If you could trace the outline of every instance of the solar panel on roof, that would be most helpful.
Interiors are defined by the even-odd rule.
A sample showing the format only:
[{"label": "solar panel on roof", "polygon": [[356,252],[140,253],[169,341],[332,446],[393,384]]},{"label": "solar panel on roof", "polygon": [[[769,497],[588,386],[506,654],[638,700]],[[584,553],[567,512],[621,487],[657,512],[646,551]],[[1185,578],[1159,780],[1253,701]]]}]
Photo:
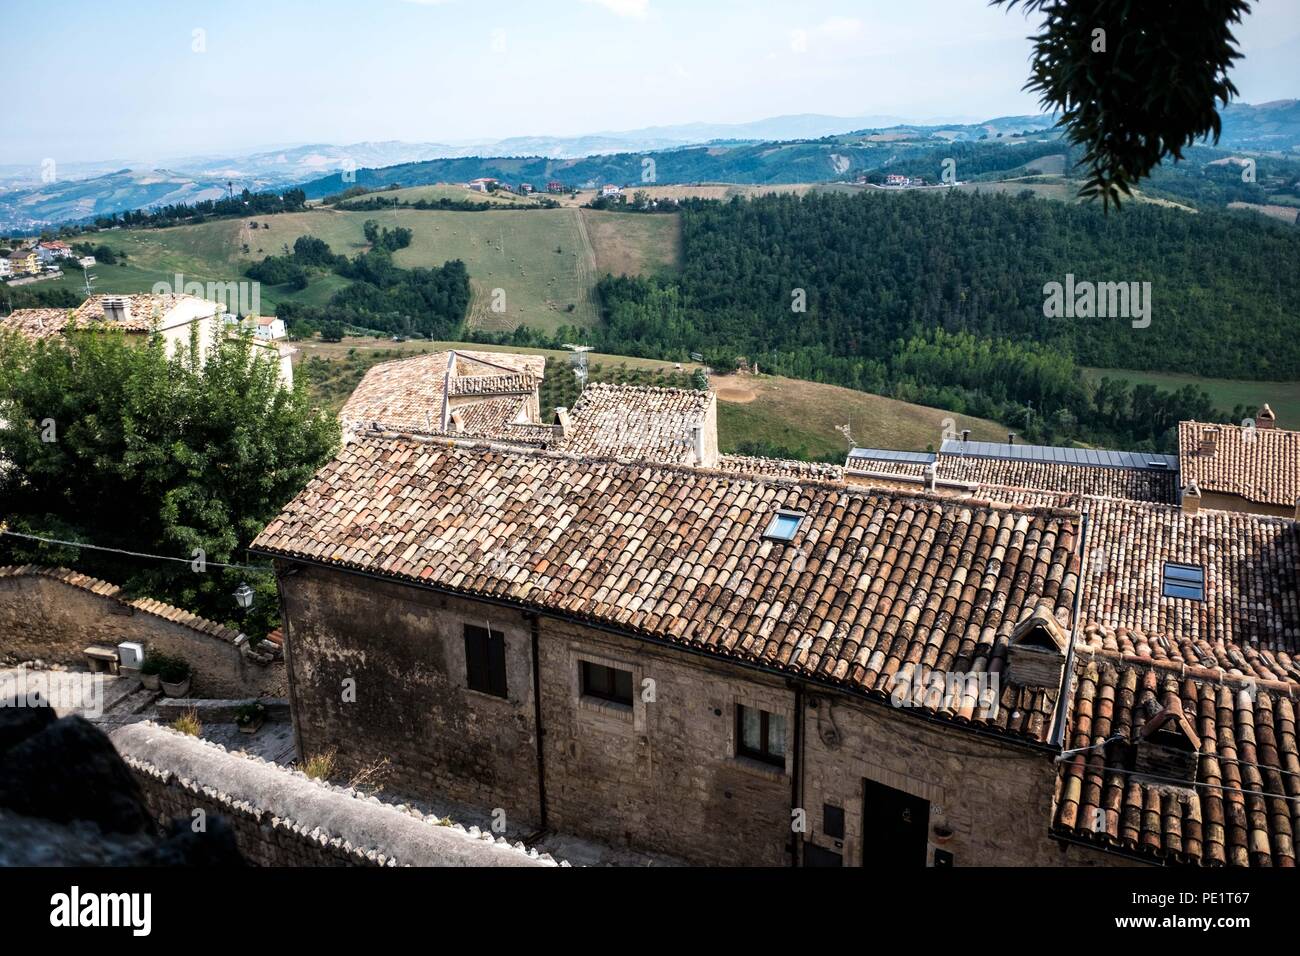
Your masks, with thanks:
[{"label": "solar panel on roof", "polygon": [[935,459],[935,454],[927,452],[913,452],[888,449],[862,448],[853,448],[849,454],[849,458],[862,458],[874,460],[924,464],[932,463]]},{"label": "solar panel on roof", "polygon": [[946,456],[988,458],[1080,465],[1148,470],[1178,470],[1178,460],[1176,456],[1101,449],[1079,449],[1060,446],[1026,445],[979,441],[963,441],[956,439],[946,439],[942,444],[940,453]]}]

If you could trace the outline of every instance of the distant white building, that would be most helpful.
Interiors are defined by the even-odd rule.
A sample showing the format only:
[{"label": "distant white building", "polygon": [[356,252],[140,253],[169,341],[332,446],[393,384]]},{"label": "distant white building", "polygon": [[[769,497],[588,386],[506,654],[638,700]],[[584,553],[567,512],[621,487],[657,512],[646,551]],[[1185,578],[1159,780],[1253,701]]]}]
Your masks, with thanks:
[{"label": "distant white building", "polygon": [[249,322],[256,338],[262,341],[273,341],[287,337],[287,330],[283,320],[274,316],[251,316]]},{"label": "distant white building", "polygon": [[602,198],[619,194],[622,190],[619,186],[611,184],[606,184],[601,189],[600,194]]}]

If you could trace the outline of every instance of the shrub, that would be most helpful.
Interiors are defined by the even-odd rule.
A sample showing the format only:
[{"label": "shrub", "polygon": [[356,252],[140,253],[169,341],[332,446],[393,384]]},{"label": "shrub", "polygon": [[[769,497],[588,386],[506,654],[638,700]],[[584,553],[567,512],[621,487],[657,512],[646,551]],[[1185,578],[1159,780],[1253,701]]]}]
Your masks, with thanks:
[{"label": "shrub", "polygon": [[159,675],[171,659],[168,655],[158,651],[151,650],[147,652],[141,665],[141,673],[145,675]]},{"label": "shrub", "polygon": [[256,701],[251,703],[242,705],[235,712],[235,722],[241,727],[256,723],[265,718],[266,710],[265,705]]},{"label": "shrub", "polygon": [[332,748],[312,755],[305,760],[300,768],[308,777],[323,781],[328,781],[335,771],[337,752],[336,748]]},{"label": "shrub", "polygon": [[160,679],[169,684],[178,684],[190,677],[192,672],[189,663],[181,658],[168,657],[159,672]]},{"label": "shrub", "polygon": [[192,708],[186,711],[171,724],[172,729],[188,735],[197,737],[201,735],[202,725],[196,710]]}]

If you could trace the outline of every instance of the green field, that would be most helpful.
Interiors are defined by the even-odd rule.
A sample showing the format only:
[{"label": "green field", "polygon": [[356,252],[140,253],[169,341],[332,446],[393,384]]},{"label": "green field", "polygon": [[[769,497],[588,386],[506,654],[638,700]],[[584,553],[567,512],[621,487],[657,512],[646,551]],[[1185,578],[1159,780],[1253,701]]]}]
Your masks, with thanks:
[{"label": "green field", "polygon": [[1237,405],[1258,406],[1266,402],[1271,406],[1278,418],[1278,426],[1293,429],[1300,428],[1300,382],[1246,381],[1208,378],[1172,373],[1148,372],[1118,369],[1090,369],[1085,369],[1085,374],[1094,381],[1106,377],[1126,380],[1132,384],[1149,384],[1164,389],[1178,389],[1190,384],[1206,391],[1218,409],[1230,414]]},{"label": "green field", "polygon": [[[243,280],[246,267],[268,255],[281,254],[302,234],[321,238],[337,253],[354,255],[366,248],[362,224],[372,219],[387,227],[402,226],[413,230],[412,244],[394,256],[401,267],[436,266],[456,257],[466,262],[474,292],[468,324],[475,329],[510,330],[524,323],[549,331],[564,325],[590,327],[599,320],[594,288],[603,268],[633,273],[674,266],[680,253],[678,217],[584,212],[576,208],[528,209],[476,212],[411,210],[407,209],[345,212],[324,207],[303,212],[147,230],[110,230],[85,237],[127,254],[126,265],[98,265],[93,271],[98,293],[142,292],[181,273],[186,281],[225,282]],[[260,291],[262,312],[270,312],[282,300],[322,306],[347,280],[317,273],[303,292],[265,286]],[[53,284],[79,290],[83,284],[80,269]],[[448,185],[398,191],[416,193],[459,189]]]}]

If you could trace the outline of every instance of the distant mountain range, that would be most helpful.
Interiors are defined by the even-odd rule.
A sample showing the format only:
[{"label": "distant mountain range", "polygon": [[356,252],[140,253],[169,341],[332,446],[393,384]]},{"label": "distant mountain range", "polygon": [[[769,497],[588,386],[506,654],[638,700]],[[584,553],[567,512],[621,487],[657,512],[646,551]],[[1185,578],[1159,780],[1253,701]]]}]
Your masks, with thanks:
[{"label": "distant mountain range", "polygon": [[[863,159],[855,151],[869,149],[878,161],[880,148],[894,142],[966,142],[1052,128],[1054,116],[1003,117],[975,123],[957,121],[910,124],[895,116],[838,117],[818,114],[796,114],[737,124],[696,123],[567,137],[539,136],[455,144],[393,141],[289,146],[237,156],[205,156],[168,159],[164,169],[127,161],[62,165],[54,182],[41,182],[39,169],[0,165],[0,232],[33,231],[59,223],[85,221],[114,212],[216,198],[232,183],[234,189],[266,190],[302,185],[314,199],[354,184],[376,186],[468,178],[479,175],[544,178],[563,172],[562,181],[576,183],[599,179],[625,183],[646,153],[672,157],[658,166],[658,182],[726,181],[770,183],[837,179]],[[1300,101],[1288,100],[1256,105],[1235,104],[1224,111],[1221,146],[1232,149],[1300,152]]]}]

